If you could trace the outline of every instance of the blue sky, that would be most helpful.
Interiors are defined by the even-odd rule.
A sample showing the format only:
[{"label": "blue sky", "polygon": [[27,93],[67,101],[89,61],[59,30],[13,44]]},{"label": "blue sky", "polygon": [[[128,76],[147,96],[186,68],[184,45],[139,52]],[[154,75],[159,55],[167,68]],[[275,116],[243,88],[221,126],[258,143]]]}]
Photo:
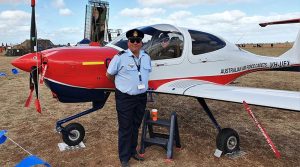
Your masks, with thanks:
[{"label": "blue sky", "polygon": [[[109,28],[120,28],[124,31],[135,27],[160,23],[168,23],[183,27],[188,27],[212,33],[223,37],[229,41],[234,43],[239,42],[277,42],[294,41],[300,28],[300,24],[269,26],[265,28],[259,28],[258,23],[266,21],[272,21],[284,19],[300,18],[300,0],[214,0],[134,0],[128,1],[114,0],[110,0]],[[50,39],[55,44],[64,44],[68,43],[75,44],[83,38],[85,11],[85,6],[89,0],[37,0],[36,10],[38,34],[38,38]],[[14,44],[19,43],[29,38],[30,19],[31,13],[30,0],[0,0],[0,43],[5,42]]]}]

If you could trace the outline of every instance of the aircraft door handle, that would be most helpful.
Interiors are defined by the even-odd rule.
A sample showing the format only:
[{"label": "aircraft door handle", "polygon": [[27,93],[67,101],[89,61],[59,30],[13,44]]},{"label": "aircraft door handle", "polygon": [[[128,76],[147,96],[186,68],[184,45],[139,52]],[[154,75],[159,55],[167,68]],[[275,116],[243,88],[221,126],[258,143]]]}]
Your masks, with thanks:
[{"label": "aircraft door handle", "polygon": [[205,59],[199,59],[200,62],[205,63],[207,62],[207,58],[203,58]]},{"label": "aircraft door handle", "polygon": [[164,66],[166,64],[164,63],[155,63],[155,66]]}]

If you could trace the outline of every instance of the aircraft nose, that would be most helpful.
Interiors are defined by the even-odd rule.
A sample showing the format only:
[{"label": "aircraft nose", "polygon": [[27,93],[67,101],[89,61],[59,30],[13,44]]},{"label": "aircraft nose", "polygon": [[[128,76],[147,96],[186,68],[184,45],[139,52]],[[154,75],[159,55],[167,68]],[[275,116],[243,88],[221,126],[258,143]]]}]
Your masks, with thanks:
[{"label": "aircraft nose", "polygon": [[29,53],[16,59],[11,62],[12,65],[24,71],[29,72],[31,71],[33,66],[37,66],[37,62],[40,66],[40,54],[33,53]]}]

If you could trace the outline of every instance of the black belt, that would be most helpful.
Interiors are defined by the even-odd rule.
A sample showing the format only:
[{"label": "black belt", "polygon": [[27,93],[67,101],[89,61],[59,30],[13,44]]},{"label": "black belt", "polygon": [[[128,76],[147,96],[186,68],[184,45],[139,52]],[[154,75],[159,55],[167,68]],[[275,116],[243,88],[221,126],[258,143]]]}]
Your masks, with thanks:
[{"label": "black belt", "polygon": [[126,96],[135,97],[144,96],[148,93],[146,92],[139,94],[135,95],[131,95],[126,93],[121,92],[120,90],[116,89],[116,93],[121,94]]}]

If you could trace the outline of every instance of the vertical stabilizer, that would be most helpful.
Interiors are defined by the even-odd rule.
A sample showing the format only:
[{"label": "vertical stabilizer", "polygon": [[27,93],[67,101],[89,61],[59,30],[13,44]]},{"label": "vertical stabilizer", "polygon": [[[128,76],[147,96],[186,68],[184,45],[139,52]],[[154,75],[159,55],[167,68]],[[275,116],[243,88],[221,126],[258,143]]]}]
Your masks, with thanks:
[{"label": "vertical stabilizer", "polygon": [[297,36],[297,37],[292,48],[280,56],[282,58],[288,58],[291,62],[292,64],[296,64],[300,65],[300,29]]}]

